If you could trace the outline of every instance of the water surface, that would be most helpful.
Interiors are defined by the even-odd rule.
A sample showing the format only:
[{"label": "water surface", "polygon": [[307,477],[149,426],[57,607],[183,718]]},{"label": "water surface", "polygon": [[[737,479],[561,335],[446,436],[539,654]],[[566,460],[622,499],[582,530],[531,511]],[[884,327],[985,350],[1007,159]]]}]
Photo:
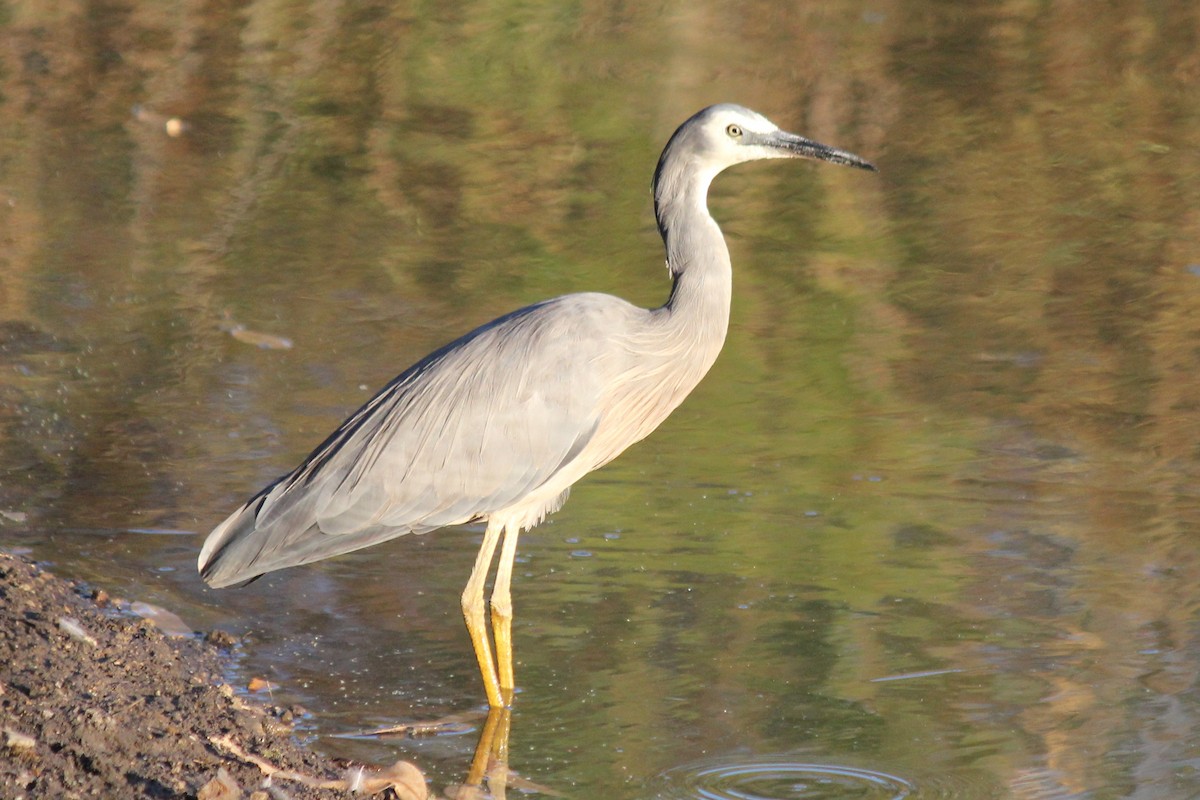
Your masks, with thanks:
[{"label": "water surface", "polygon": [[785,162],[744,166],[719,178],[710,199],[736,263],[733,319],[725,351],[705,382],[656,434],[577,486],[564,510],[522,537],[515,583],[518,698],[513,717],[511,766],[527,780],[579,797],[1178,797],[1200,794],[1196,738],[1198,449],[1200,238],[1197,12],[1184,4],[836,3],[792,8],[773,4],[247,4],[173,8],[153,3],[5,7],[0,85],[0,541],[122,595],[171,608],[199,630],[219,627],[243,636],[237,680],[260,674],[278,684],[274,699],[310,708],[307,733],[325,751],[371,761],[413,758],[440,787],[463,779],[475,732],[376,743],[342,735],[379,725],[459,714],[478,726],[483,695],[457,604],[482,531],[453,529],[269,576],[243,590],[208,591],[193,571],[202,536],[250,493],[293,465],[378,387],[429,350],[507,310],[570,290],[605,290],[651,306],[669,289],[647,191],[656,156],[676,124],[711,101],[741,101],[789,128],[876,161],[880,174]]}]

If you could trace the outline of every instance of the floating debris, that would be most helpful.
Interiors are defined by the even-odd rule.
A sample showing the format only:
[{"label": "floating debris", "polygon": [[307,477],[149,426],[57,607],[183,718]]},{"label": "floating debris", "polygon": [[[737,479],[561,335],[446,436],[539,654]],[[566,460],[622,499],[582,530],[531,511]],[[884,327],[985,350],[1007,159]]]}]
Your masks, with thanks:
[{"label": "floating debris", "polygon": [[951,668],[947,669],[933,670],[915,672],[898,674],[873,678],[868,682],[877,683],[898,681],[932,677],[963,672],[964,670],[960,668]]},{"label": "floating debris", "polygon": [[291,349],[293,344],[290,339],[272,334],[249,329],[244,325],[232,319],[227,311],[224,318],[220,324],[220,329],[227,332],[238,341],[264,349]]},{"label": "floating debris", "polygon": [[124,529],[125,533],[141,535],[191,536],[196,535],[196,531],[192,530],[168,528],[151,528],[128,528]]},{"label": "floating debris", "polygon": [[130,612],[152,623],[162,631],[165,635],[174,637],[193,636],[194,630],[189,626],[177,615],[159,606],[139,601],[135,601],[128,606]]},{"label": "floating debris", "polygon": [[188,132],[191,126],[178,116],[170,116],[152,111],[138,104],[132,107],[132,117],[139,122],[154,127],[160,127],[170,138],[177,138]]},{"label": "floating debris", "polygon": [[270,691],[278,687],[276,685],[265,679],[260,677],[255,677],[250,679],[247,685],[247,689],[251,692]]},{"label": "floating debris", "polygon": [[230,331],[231,335],[237,340],[264,349],[291,349],[293,344],[290,339],[267,333],[252,330],[239,326]]},{"label": "floating debris", "polygon": [[455,735],[468,732],[475,728],[479,714],[475,712],[466,712],[447,716],[437,720],[420,722],[405,723],[346,734],[334,734],[343,738],[360,738],[399,736],[412,737],[436,735]]}]

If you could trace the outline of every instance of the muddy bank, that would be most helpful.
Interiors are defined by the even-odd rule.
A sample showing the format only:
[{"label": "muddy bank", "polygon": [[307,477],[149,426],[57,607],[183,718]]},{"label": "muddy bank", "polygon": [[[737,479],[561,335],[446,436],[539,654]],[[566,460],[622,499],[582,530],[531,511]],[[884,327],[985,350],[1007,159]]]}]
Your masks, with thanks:
[{"label": "muddy bank", "polygon": [[192,637],[167,639],[153,624],[118,613],[101,594],[95,598],[85,587],[53,577],[22,558],[0,553],[0,796],[7,798],[196,798],[200,800],[345,798],[351,789],[407,799],[425,796],[425,782],[413,766],[400,763],[388,772],[364,772],[306,750],[292,737],[290,723],[296,710],[265,707],[246,700],[221,683],[222,643]]}]

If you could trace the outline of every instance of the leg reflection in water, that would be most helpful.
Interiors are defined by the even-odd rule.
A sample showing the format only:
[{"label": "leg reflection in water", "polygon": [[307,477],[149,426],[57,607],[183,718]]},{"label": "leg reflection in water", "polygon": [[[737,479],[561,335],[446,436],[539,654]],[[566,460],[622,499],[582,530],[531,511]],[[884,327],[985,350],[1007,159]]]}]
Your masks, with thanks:
[{"label": "leg reflection in water", "polygon": [[[475,800],[487,797],[504,800],[509,776],[508,765],[508,744],[511,722],[511,708],[489,708],[488,716],[480,736],[466,781],[454,795],[455,800]],[[484,787],[485,781],[487,788],[486,793]]]},{"label": "leg reflection in water", "polygon": [[[508,769],[508,747],[511,718],[511,709],[491,707],[481,732],[466,780],[463,784],[446,788],[445,795],[429,795],[425,773],[413,763],[401,759],[389,767],[353,767],[337,778],[315,776],[283,768],[263,757],[250,752],[228,735],[210,737],[209,741],[222,752],[260,769],[269,785],[275,782],[290,782],[323,789],[331,789],[369,796],[387,792],[399,800],[433,800],[443,797],[453,800],[505,800],[507,787],[554,797],[565,797],[561,793],[516,776]],[[362,732],[352,735],[378,738],[453,730],[462,724],[461,719],[447,720],[423,725],[402,725]],[[213,783],[223,791],[226,783],[215,777]]]},{"label": "leg reflection in water", "polygon": [[[509,742],[511,723],[511,708],[491,707],[483,725],[465,781],[461,784],[446,787],[444,796],[450,800],[504,800],[508,788],[550,797],[565,797],[562,793],[528,780],[510,771],[508,764]],[[445,734],[462,731],[468,717],[473,717],[474,713],[466,715],[456,715],[430,723],[401,725],[361,732],[354,736],[386,738],[396,736],[413,736]],[[392,788],[402,800],[411,800],[398,786]],[[413,800],[422,800],[426,797],[439,798],[444,795],[412,795]]]}]

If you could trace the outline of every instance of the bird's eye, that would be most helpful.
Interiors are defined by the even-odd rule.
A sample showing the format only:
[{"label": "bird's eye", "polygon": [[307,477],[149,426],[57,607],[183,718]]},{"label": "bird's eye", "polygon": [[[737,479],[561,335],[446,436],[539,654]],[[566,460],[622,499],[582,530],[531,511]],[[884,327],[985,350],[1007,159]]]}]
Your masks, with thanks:
[{"label": "bird's eye", "polygon": [[735,124],[731,124],[726,127],[726,134],[733,138],[740,138],[743,133],[741,127]]}]

